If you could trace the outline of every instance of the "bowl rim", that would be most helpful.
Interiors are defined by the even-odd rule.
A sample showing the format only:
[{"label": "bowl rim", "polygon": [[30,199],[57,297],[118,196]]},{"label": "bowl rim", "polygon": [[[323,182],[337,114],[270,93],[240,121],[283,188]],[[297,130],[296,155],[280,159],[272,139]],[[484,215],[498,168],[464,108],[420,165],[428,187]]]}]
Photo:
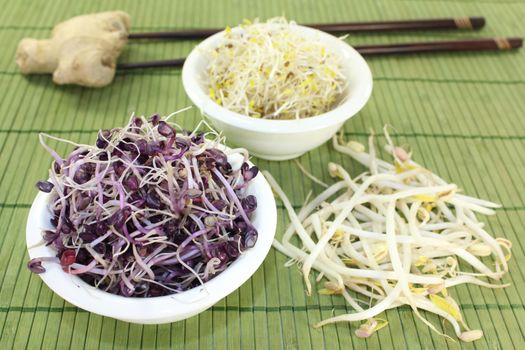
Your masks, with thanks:
[{"label": "bowl rim", "polygon": [[[147,298],[128,298],[103,291],[86,283],[76,276],[65,273],[58,264],[45,264],[46,272],[38,275],[51,290],[70,303],[85,310],[101,315],[133,323],[148,324],[157,324],[181,320],[192,316],[205,310],[237,289],[249,279],[262,264],[270,249],[275,235],[277,222],[277,213],[275,201],[271,187],[260,171],[247,188],[257,188],[258,205],[255,211],[253,221],[259,233],[255,246],[249,249],[220,274],[202,285],[180,293],[163,296]],[[56,251],[50,247],[35,244],[42,241],[41,230],[52,227],[49,222],[50,214],[47,205],[50,194],[39,192],[32,205],[28,216],[26,228],[26,244],[30,258],[56,255]],[[228,156],[232,163],[240,163],[240,155],[236,154]]]},{"label": "bowl rim", "polygon": [[[332,43],[349,57],[343,61],[343,64],[352,65],[361,77],[361,81],[351,96],[333,109],[322,114],[298,120],[272,120],[255,118],[231,111],[213,101],[200,87],[198,74],[194,74],[197,63],[203,56],[202,52],[208,48],[213,48],[224,35],[224,30],[209,37],[196,46],[187,57],[182,68],[182,78],[183,86],[189,98],[201,111],[205,115],[247,130],[268,132],[280,134],[289,134],[295,132],[306,132],[341,123],[355,114],[365,106],[372,92],[373,82],[371,70],[364,59],[352,46],[332,35],[316,29],[299,25],[293,25],[294,29],[307,35],[318,35],[321,39]],[[231,30],[242,30],[239,26]]]}]

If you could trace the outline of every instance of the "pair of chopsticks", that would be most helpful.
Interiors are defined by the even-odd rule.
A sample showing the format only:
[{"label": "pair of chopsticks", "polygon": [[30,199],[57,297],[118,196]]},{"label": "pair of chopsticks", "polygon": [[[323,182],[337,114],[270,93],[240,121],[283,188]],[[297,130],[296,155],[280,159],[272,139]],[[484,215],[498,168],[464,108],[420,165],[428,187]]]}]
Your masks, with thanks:
[{"label": "pair of chopsticks", "polygon": [[[487,23],[483,17],[460,17],[454,18],[394,21],[364,22],[324,24],[310,24],[306,26],[321,30],[328,33],[334,34],[368,32],[384,32],[414,30],[475,30],[480,29]],[[485,39],[421,42],[401,44],[373,45],[357,46],[353,47],[361,54],[367,56],[435,52],[444,52],[502,50],[510,50],[522,47],[523,38],[485,38]],[[183,31],[132,33],[129,35],[129,39],[202,39],[221,31],[223,29],[210,28]],[[169,60],[118,64],[117,69],[122,70],[165,67],[179,67],[183,65],[185,58],[180,58]]]}]

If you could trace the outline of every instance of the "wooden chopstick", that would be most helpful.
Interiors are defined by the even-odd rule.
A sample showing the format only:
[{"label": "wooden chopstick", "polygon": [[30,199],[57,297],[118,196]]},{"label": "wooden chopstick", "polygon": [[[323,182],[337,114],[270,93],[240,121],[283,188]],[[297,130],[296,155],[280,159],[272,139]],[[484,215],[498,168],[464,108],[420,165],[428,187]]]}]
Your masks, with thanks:
[{"label": "wooden chopstick", "polygon": [[[477,51],[492,51],[517,49],[523,46],[523,38],[489,38],[487,39],[478,39],[451,41],[420,42],[401,44],[375,45],[357,46],[353,47],[361,54],[367,56],[382,55],[405,54],[417,53],[440,52]],[[181,67],[186,59],[180,58],[179,59],[131,63],[124,63],[116,65],[118,70],[126,70],[148,68],[173,67]]]},{"label": "wooden chopstick", "polygon": [[447,41],[421,42],[401,44],[375,45],[358,46],[354,47],[360,54],[368,56],[375,55],[405,54],[435,52],[448,52],[471,51],[504,50],[517,49],[522,47],[523,38],[490,38],[488,39],[478,39]]},{"label": "wooden chopstick", "polygon": [[[485,24],[485,19],[482,17],[459,17],[455,18],[409,20],[387,21],[343,23],[323,24],[307,24],[306,26],[321,30],[330,33],[381,32],[408,30],[452,29],[481,29]],[[199,29],[178,31],[156,32],[131,33],[128,38],[131,39],[201,39],[212,35],[223,30],[218,28],[209,28],[207,29]]]},{"label": "wooden chopstick", "polygon": [[178,58],[176,59],[169,60],[149,61],[133,63],[127,63],[117,64],[117,70],[127,70],[147,68],[155,68],[178,67],[182,67],[186,58]]}]

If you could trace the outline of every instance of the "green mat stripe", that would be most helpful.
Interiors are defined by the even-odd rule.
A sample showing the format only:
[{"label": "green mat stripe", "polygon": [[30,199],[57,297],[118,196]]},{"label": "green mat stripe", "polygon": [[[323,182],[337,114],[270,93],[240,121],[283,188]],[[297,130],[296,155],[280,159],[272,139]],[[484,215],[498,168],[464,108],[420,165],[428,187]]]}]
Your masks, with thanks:
[{"label": "green mat stripe", "polygon": [[[0,203],[0,208],[21,209],[27,209],[31,207],[31,203]],[[519,207],[501,207],[494,209],[497,211],[516,211],[525,210],[525,206],[521,206]],[[284,205],[280,204],[278,204],[275,206],[279,209],[285,209]],[[302,208],[302,206],[300,205],[291,205],[297,210]]]},{"label": "green mat stripe", "polygon": [[[417,132],[413,133],[397,133],[392,136],[399,137],[412,137],[435,138],[456,139],[475,140],[479,140],[483,141],[488,140],[525,140],[525,135],[482,135],[480,134],[476,135],[458,134],[420,133]],[[100,129],[91,129],[93,130],[85,129],[72,129],[68,130],[60,129],[29,129],[25,130],[21,129],[0,129],[0,134],[37,134],[41,133],[54,134],[94,134],[98,133]],[[344,132],[345,136],[369,137],[369,133],[363,132]],[[383,138],[383,135],[377,135],[378,138]]]},{"label": "green mat stripe", "polygon": [[[414,78],[392,77],[388,77],[374,76],[374,82],[413,82],[432,83],[455,84],[477,84],[500,85],[509,85],[509,86],[525,84],[525,80],[488,80],[466,79],[448,79],[426,78]],[[142,70],[118,71],[116,76],[142,75],[140,76],[181,76],[181,70],[157,69],[144,69]],[[19,76],[23,77],[24,75],[18,71],[0,71],[0,75],[11,76]]]},{"label": "green mat stripe", "polygon": [[[209,309],[212,311],[221,311],[244,312],[280,312],[285,311],[302,312],[312,310],[321,310],[325,311],[338,310],[348,312],[354,311],[352,308],[344,305],[311,305],[303,306],[283,305],[275,307],[253,306],[249,307],[229,306],[214,306]],[[0,312],[86,312],[88,311],[75,307],[30,307],[12,306],[10,307],[0,307]],[[508,309],[525,309],[525,305],[521,304],[502,305],[500,304],[460,304],[459,307],[463,310],[475,309],[473,310],[496,309],[505,310]],[[397,308],[397,310],[404,311],[413,311],[410,307],[406,305]]]}]

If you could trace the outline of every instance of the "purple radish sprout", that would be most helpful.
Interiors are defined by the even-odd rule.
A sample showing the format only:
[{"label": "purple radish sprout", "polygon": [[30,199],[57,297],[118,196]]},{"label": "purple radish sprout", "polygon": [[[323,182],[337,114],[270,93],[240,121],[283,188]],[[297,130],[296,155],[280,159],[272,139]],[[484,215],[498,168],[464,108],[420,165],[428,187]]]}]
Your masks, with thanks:
[{"label": "purple radish sprout", "polygon": [[[59,264],[65,272],[79,277],[88,283],[107,292],[128,297],[156,297],[180,292],[196,287],[221,273],[248,248],[253,247],[257,239],[257,232],[249,218],[258,206],[256,197],[246,194],[246,188],[259,171],[245,163],[234,171],[225,153],[214,146],[223,140],[214,132],[188,132],[154,114],[149,120],[133,116],[125,127],[99,131],[94,145],[83,145],[44,134],[40,134],[40,142],[54,159],[49,172],[49,180],[39,181],[36,188],[50,195],[51,223],[55,229],[43,231],[43,242],[56,250],[56,257],[43,257],[30,260],[27,267],[34,273],[45,273],[42,263]],[[74,150],[63,159],[46,142],[46,138],[76,146]],[[247,152],[240,148],[237,152],[247,159]],[[215,140],[206,140],[209,135],[215,135]]]}]

